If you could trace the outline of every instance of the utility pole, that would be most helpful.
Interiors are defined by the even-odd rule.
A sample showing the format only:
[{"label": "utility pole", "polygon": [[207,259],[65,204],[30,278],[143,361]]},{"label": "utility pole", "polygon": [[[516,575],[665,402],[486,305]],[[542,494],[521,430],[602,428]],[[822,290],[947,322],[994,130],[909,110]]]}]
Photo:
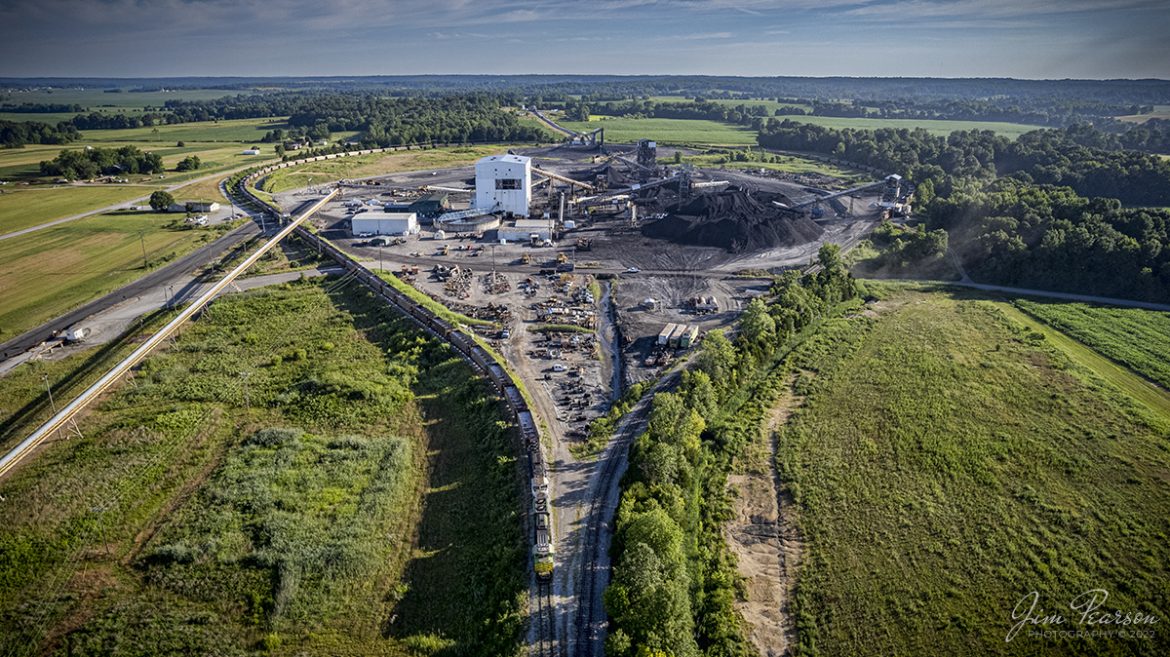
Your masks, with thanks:
[{"label": "utility pole", "polygon": [[144,232],[140,230],[140,242],[142,250],[143,262],[143,269],[146,270],[148,265],[147,264],[147,257],[144,238]]},{"label": "utility pole", "polygon": [[57,411],[54,399],[51,391],[51,387],[48,380],[48,375],[43,373],[42,377],[50,403],[52,409],[55,415]]},{"label": "utility pole", "polygon": [[174,300],[173,285],[167,285],[167,298],[166,307],[169,309],[173,308]]}]

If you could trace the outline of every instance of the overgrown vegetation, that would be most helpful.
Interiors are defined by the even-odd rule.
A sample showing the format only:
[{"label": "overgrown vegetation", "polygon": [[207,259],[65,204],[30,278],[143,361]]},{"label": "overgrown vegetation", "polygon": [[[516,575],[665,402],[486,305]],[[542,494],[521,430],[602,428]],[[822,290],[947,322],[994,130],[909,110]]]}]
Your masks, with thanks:
[{"label": "overgrown vegetation", "polygon": [[1026,627],[1008,643],[1014,607],[1034,590],[1045,613],[1064,613],[1073,598],[1093,588],[1109,592],[1101,611],[1139,612],[1165,619],[1170,607],[1166,588],[1170,507],[1166,442],[1170,432],[1170,417],[1152,415],[1094,372],[1072,362],[1041,335],[1001,313],[1005,304],[883,285],[877,315],[832,319],[795,351],[796,390],[806,401],[779,433],[778,478],[795,505],[794,521],[805,545],[793,604],[800,655],[887,654],[1005,655],[1161,655],[1170,647],[1170,636],[1158,625],[1125,628],[1154,630],[1151,638],[1030,637],[1029,629],[1115,630],[1119,627],[1078,625],[1079,613],[1062,626]]},{"label": "overgrown vegetation", "polygon": [[1170,390],[1170,313],[1128,308],[1109,307],[1077,303],[1061,303],[1019,299],[1014,304],[1031,315],[1078,340],[1111,359],[1124,365],[1165,389]]},{"label": "overgrown vegetation", "polygon": [[[7,503],[0,510],[0,633],[17,654],[301,653],[400,654],[432,637],[452,654],[513,654],[519,646],[525,558],[511,437],[486,389],[449,350],[417,331],[362,290],[304,281],[274,290],[222,298],[167,351],[149,358],[134,377],[80,422],[82,438],[54,444],[0,486]],[[420,537],[422,552],[412,552],[411,545],[427,485]],[[442,564],[442,576],[428,575],[428,564]],[[443,525],[462,514],[459,526]]]},{"label": "overgrown vegetation", "polygon": [[841,262],[837,246],[827,244],[819,253],[823,271],[803,278],[795,271],[777,279],[768,304],[756,299],[747,306],[734,342],[716,330],[705,337],[692,370],[685,372],[678,393],[660,393],[654,398],[648,430],[631,445],[629,463],[615,525],[612,583],[605,593],[606,608],[613,622],[606,653],[617,656],[654,654],[689,655],[751,655],[733,604],[737,595],[735,563],[721,532],[732,511],[725,481],[734,459],[744,448],[754,412],[744,406],[754,388],[772,375],[775,360],[798,334],[846,300],[855,298],[859,289]]},{"label": "overgrown vegetation", "polygon": [[924,223],[912,228],[896,225],[886,220],[873,231],[868,239],[870,249],[862,248],[861,252],[866,257],[857,258],[853,270],[861,275],[884,277],[895,277],[907,275],[935,278],[952,278],[956,274],[947,259],[948,233],[941,229],[927,231]]}]

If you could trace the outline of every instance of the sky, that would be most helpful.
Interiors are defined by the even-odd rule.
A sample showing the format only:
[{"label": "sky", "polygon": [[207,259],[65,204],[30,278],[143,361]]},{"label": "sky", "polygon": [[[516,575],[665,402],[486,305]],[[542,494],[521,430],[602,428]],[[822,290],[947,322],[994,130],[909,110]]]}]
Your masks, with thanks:
[{"label": "sky", "polygon": [[15,0],[0,0],[0,77],[339,76],[421,74],[690,74],[768,76],[899,76],[1054,78],[1170,78],[1170,0],[549,0]]}]

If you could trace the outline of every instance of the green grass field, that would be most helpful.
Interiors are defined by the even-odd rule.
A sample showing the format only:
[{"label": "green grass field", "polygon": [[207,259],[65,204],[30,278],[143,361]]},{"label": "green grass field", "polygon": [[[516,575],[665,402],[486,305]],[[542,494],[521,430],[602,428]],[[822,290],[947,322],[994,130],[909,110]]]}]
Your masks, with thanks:
[{"label": "green grass field", "polygon": [[594,114],[589,122],[557,122],[567,128],[579,131],[605,127],[607,141],[626,143],[645,138],[672,145],[722,145],[726,146],[751,145],[756,144],[756,133],[746,128],[707,120],[663,119],[656,118],[638,119],[610,117]]},{"label": "green grass field", "polygon": [[150,194],[154,188],[136,185],[110,185],[76,186],[55,185],[51,186],[7,187],[0,197],[0,234],[12,232],[60,218],[127,201]]},{"label": "green grass field", "polygon": [[[110,147],[129,145],[160,154],[167,170],[162,174],[129,176],[131,185],[98,183],[82,186],[9,184],[0,187],[0,234],[13,231],[149,195],[153,191],[206,177],[240,168],[274,161],[275,153],[259,156],[241,155],[242,145],[205,142],[186,142],[185,147],[177,147],[174,142],[163,145],[150,142],[126,142],[106,143],[91,142],[71,145],[66,148],[83,148],[87,145]],[[62,148],[30,147],[0,152],[0,177],[18,180],[39,179],[39,161],[55,158]],[[174,191],[176,198],[182,200],[210,199],[225,201],[217,189],[219,177]],[[184,172],[173,171],[178,162],[189,155],[197,156],[203,161],[200,169]]]},{"label": "green grass field", "polygon": [[53,443],[1,484],[0,524],[0,641],[9,654],[280,654],[406,655],[436,644],[461,654],[514,655],[519,648],[526,578],[518,486],[510,434],[499,425],[499,407],[461,361],[357,289],[331,290],[332,282],[308,281],[221,299],[165,352],[151,356],[137,373],[79,421],[84,438]]},{"label": "green grass field", "polygon": [[168,227],[174,222],[182,223],[182,216],[170,214],[135,213],[89,217],[34,233],[0,241],[0,340],[5,340],[129,282],[143,275],[143,242],[149,266],[154,268],[213,239],[220,233],[214,228],[182,229]]},{"label": "green grass field", "polygon": [[915,119],[856,118],[795,115],[783,115],[774,117],[778,121],[786,119],[838,129],[849,128],[871,130],[882,128],[900,128],[911,129],[920,127],[935,135],[944,136],[959,130],[990,130],[1013,139],[1026,132],[1045,128],[1039,126],[1002,122],[978,121],[962,121]]},{"label": "green grass field", "polygon": [[[1170,476],[1170,413],[1154,413],[1112,383],[1118,373],[1097,374],[1092,360],[1068,356],[1061,346],[1016,319],[1009,304],[903,286],[872,284],[882,298],[872,312],[827,321],[817,336],[800,346],[792,362],[799,373],[794,389],[804,402],[779,433],[779,480],[793,498],[803,547],[793,611],[804,655],[1163,655],[1170,647],[1164,620],[1170,612]],[[1160,617],[1153,639],[1041,638],[1024,632],[1007,642],[1014,607],[1032,591],[1038,592],[1044,612],[1068,612],[1069,601],[1092,588],[1109,592],[1104,610],[1138,611]],[[1108,629],[1072,623],[1052,629]]]},{"label": "green grass field", "polygon": [[850,180],[858,179],[866,176],[856,172],[812,159],[795,156],[777,155],[778,162],[728,161],[728,157],[721,155],[696,155],[683,157],[682,161],[703,167],[724,167],[734,169],[764,169],[796,174],[820,174]]},{"label": "green grass field", "polygon": [[1107,307],[1075,303],[1059,303],[1018,300],[1015,304],[1027,313],[1071,336],[1105,356],[1129,368],[1166,389],[1170,389],[1170,313],[1157,312],[1138,309]]},{"label": "green grass field", "polygon": [[[98,142],[143,141],[156,141],[162,144],[167,143],[171,145],[178,140],[207,142],[214,141],[249,142],[257,141],[268,131],[278,128],[288,128],[285,118],[259,118],[189,123],[127,129],[93,130],[83,131],[84,140]],[[267,152],[271,152],[272,144],[256,144]]]},{"label": "green grass field", "polygon": [[319,183],[344,178],[361,178],[398,172],[452,167],[470,165],[483,156],[499,153],[507,149],[509,145],[489,145],[415,150],[384,154],[380,153],[340,158],[305,164],[297,167],[280,170],[266,177],[262,184],[263,191],[276,193],[308,186],[311,179]]}]

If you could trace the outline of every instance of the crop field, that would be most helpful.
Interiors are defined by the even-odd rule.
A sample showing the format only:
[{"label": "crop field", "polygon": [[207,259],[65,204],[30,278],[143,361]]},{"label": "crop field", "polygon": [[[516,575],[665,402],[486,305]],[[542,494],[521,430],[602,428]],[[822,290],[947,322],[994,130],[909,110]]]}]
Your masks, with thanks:
[{"label": "crop field", "polygon": [[907,129],[922,128],[935,135],[945,136],[955,131],[980,130],[990,130],[1004,136],[1014,139],[1026,132],[1043,129],[1045,127],[1005,122],[912,119],[861,118],[796,115],[782,115],[774,117],[778,122],[787,119],[837,129],[851,128],[855,129],[872,130],[883,128],[903,128]]},{"label": "crop field", "polygon": [[1077,303],[1059,303],[1018,300],[1015,304],[1027,313],[1071,336],[1098,352],[1138,373],[1166,389],[1170,389],[1170,313],[1138,309],[1106,307]]},{"label": "crop field", "polygon": [[134,376],[88,413],[78,426],[83,437],[54,443],[0,486],[7,503],[0,508],[0,644],[12,654],[241,654],[259,649],[271,654],[403,655],[437,645],[467,654],[515,654],[520,638],[525,559],[510,434],[498,425],[499,408],[461,361],[380,307],[360,289],[335,289],[336,282],[312,280],[221,299],[166,351],[150,357]]},{"label": "crop field", "polygon": [[[779,480],[795,502],[795,518],[804,546],[793,609],[802,654],[1095,655],[1163,655],[1170,647],[1164,620],[1170,612],[1170,458],[1170,413],[1156,413],[1137,403],[1115,385],[1006,312],[1008,304],[906,286],[870,284],[882,298],[869,312],[827,321],[817,335],[798,348],[793,363],[799,373],[794,390],[806,400],[778,434]],[[1069,601],[1093,588],[1109,592],[1102,613],[1117,609],[1157,615],[1153,638],[1043,638],[1024,630],[1008,641],[1014,607],[1034,590],[1045,613],[1067,613]],[[1074,625],[1055,629],[1107,629]]]},{"label": "crop field", "polygon": [[275,172],[263,181],[263,190],[272,193],[276,193],[308,186],[310,178],[319,182],[335,180],[342,178],[362,178],[399,172],[471,165],[479,158],[499,152],[508,145],[484,145],[407,151],[387,154],[372,154],[321,161]]},{"label": "crop field", "polygon": [[738,146],[756,144],[756,133],[747,128],[708,120],[697,120],[650,118],[638,119],[594,115],[589,122],[557,121],[560,125],[573,130],[582,131],[604,127],[607,141],[629,143],[643,138],[652,139],[665,144],[686,145],[690,144]]},{"label": "crop field", "polygon": [[0,242],[0,340],[5,340],[103,294],[119,287],[143,275],[143,245],[149,267],[154,268],[190,251],[221,234],[216,228],[187,228],[182,226],[182,217],[173,214],[133,213],[94,216]]}]

